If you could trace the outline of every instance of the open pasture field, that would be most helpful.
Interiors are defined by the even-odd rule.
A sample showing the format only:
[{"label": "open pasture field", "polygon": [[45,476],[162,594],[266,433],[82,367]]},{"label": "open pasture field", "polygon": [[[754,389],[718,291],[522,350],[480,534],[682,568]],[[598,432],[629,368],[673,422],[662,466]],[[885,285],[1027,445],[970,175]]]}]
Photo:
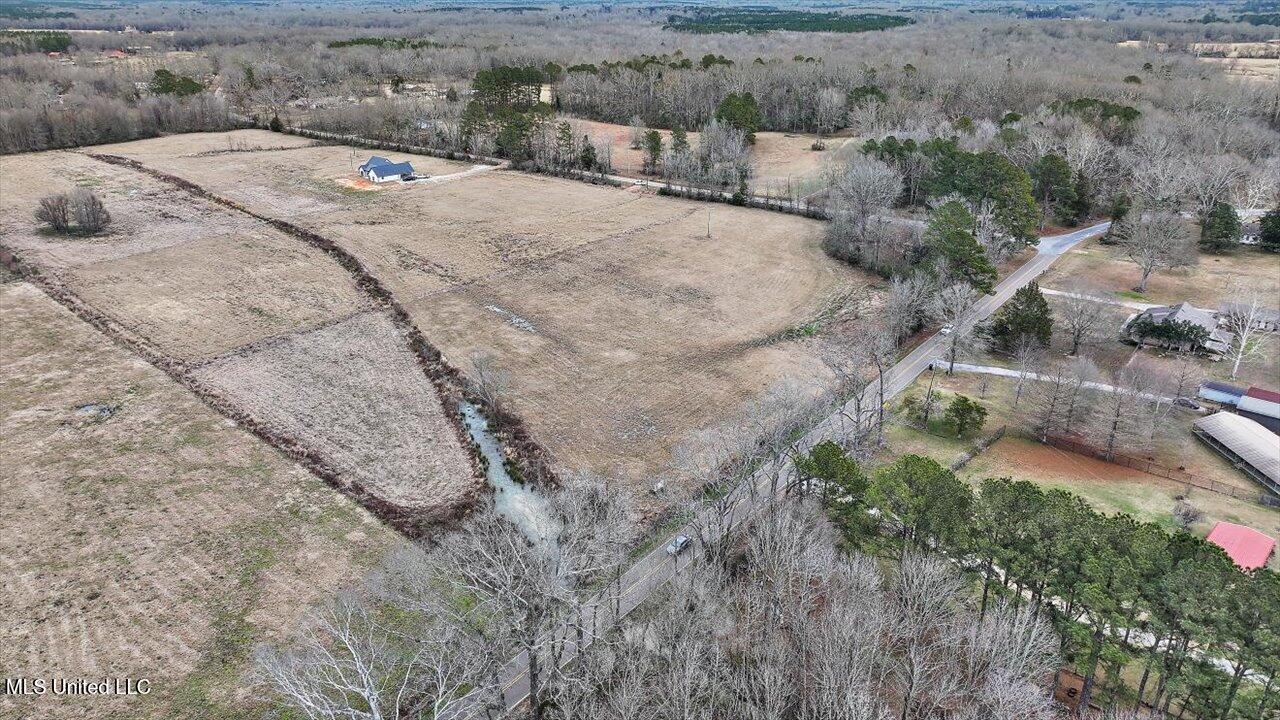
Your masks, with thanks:
[{"label": "open pasture field", "polygon": [[[358,322],[376,306],[341,266],[322,251],[247,214],[198,197],[134,169],[108,164],[78,153],[54,152],[1,158],[0,226],[4,229],[4,243],[45,275],[49,284],[90,313],[104,318],[131,342],[158,355],[220,401],[279,436],[283,444],[301,440],[303,449],[358,494],[373,493],[369,501],[429,517],[450,516],[475,493],[480,482],[434,387],[410,355],[404,333],[389,322]],[[36,226],[32,213],[40,195],[77,186],[95,188],[116,220],[106,233],[93,237],[52,235]],[[377,377],[378,387],[396,399],[397,413],[371,412],[369,389],[346,380]],[[407,432],[433,444],[430,460],[403,437]],[[327,354],[315,355],[313,337],[328,337]],[[353,451],[381,458],[378,463],[353,462]],[[262,404],[261,399],[298,398],[299,404]],[[192,149],[163,138],[154,141],[175,151]],[[224,155],[200,155],[201,161],[221,166]],[[8,179],[26,177],[40,194]],[[141,143],[143,153],[157,152]]]},{"label": "open pasture field", "polygon": [[[816,356],[820,339],[782,339],[788,333],[813,321],[838,296],[852,291],[864,308],[872,304],[881,281],[828,258],[820,249],[821,223],[769,212],[658,197],[635,189],[622,190],[507,171],[491,171],[433,185],[404,186],[391,193],[344,194],[341,211],[307,214],[290,219],[355,253],[395,294],[430,340],[457,366],[470,370],[472,358],[487,354],[508,378],[507,398],[562,469],[588,469],[611,474],[643,487],[660,478],[687,479],[672,469],[673,451],[692,437],[780,384],[809,384],[826,372]],[[171,160],[154,157],[153,166],[211,189],[235,183],[219,158]],[[284,178],[276,192],[297,193],[300,207],[314,201],[313,192]],[[142,154],[143,141],[118,147],[119,154]]]},{"label": "open pasture field", "polygon": [[[803,196],[821,189],[825,184],[821,175],[827,165],[856,153],[861,141],[841,133],[828,137],[802,133],[758,132],[752,151],[755,172],[749,184],[753,193],[788,198],[788,187],[793,188]],[[641,177],[645,151],[630,148],[630,126],[571,118],[577,136],[585,135],[608,142],[615,173],[631,177]],[[690,146],[697,146],[699,132],[687,132]],[[669,130],[661,130],[665,147],[669,147],[671,134]],[[814,150],[812,146],[818,140],[826,147],[822,150]]]},{"label": "open pasture field", "polygon": [[1106,245],[1092,238],[1063,255],[1038,282],[1043,288],[1062,289],[1074,278],[1082,278],[1117,297],[1155,304],[1171,304],[1187,301],[1200,308],[1217,308],[1226,298],[1227,291],[1233,280],[1253,281],[1264,285],[1280,282],[1280,256],[1243,245],[1232,254],[1222,255],[1200,254],[1196,266],[1157,272],[1149,280],[1146,294],[1140,296],[1132,292],[1141,276],[1138,266],[1125,258],[1122,249],[1115,245]]},{"label": "open pasture field", "polygon": [[[433,157],[333,145],[321,145],[305,138],[259,130],[239,130],[226,133],[188,134],[93,148],[95,153],[121,155],[167,173],[186,178],[196,175],[204,176],[203,187],[265,215],[291,221],[306,216],[351,211],[353,204],[365,203],[376,204],[375,196],[411,191],[418,186],[393,182],[375,186],[361,179],[357,168],[372,155],[382,155],[394,160],[409,160],[417,173],[438,177],[467,171],[472,165]],[[216,175],[205,177],[210,167],[219,169]],[[372,186],[373,192],[358,190],[357,186]]]},{"label": "open pasture field", "polygon": [[364,575],[400,539],[385,525],[253,436],[229,423],[168,377],[114,343],[28,283],[10,280],[0,285],[0,323],[6,335],[0,361],[0,475],[5,486],[0,521],[0,663],[12,677],[147,677],[153,691],[146,698],[0,698],[0,716],[8,718],[163,718],[260,717],[265,709],[244,678],[253,645],[290,632],[303,612]]},{"label": "open pasture field", "polygon": [[[391,321],[383,313],[369,312],[308,332],[295,334],[207,364],[195,371],[195,376],[259,417],[320,452],[345,477],[392,505],[427,514],[434,508],[455,508],[471,505],[479,483],[469,483],[470,469],[460,454],[451,451],[457,440],[431,385],[404,381],[422,374]],[[376,438],[368,436],[374,427],[381,435]]]}]

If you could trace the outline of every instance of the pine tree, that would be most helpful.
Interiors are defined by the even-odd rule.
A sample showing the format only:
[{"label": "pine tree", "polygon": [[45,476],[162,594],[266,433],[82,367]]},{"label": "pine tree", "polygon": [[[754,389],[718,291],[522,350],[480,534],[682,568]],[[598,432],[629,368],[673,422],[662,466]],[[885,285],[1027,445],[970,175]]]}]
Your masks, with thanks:
[{"label": "pine tree", "polygon": [[586,171],[592,171],[596,169],[598,161],[596,150],[589,137],[584,134],[583,139],[579,162],[581,168]]},{"label": "pine tree", "polygon": [[690,149],[686,131],[682,125],[677,125],[672,129],[671,144],[671,150],[673,154],[678,154],[687,153]]},{"label": "pine tree", "polygon": [[1280,205],[1263,215],[1260,224],[1260,244],[1263,249],[1273,252],[1280,252]]},{"label": "pine tree", "polygon": [[1016,291],[1008,303],[1003,306],[998,314],[992,327],[992,335],[1000,346],[1007,351],[1011,351],[1025,340],[1030,340],[1042,346],[1048,346],[1052,336],[1052,318],[1050,308],[1036,282],[1032,281]]},{"label": "pine tree", "polygon": [[1202,250],[1212,253],[1221,254],[1234,250],[1238,245],[1242,232],[1242,225],[1236,210],[1229,203],[1217,202],[1201,220],[1201,235],[1199,244]]},{"label": "pine tree", "polygon": [[975,219],[962,203],[952,200],[935,209],[930,218],[924,237],[927,246],[935,253],[946,261],[947,265],[981,292],[986,293],[991,291],[997,278],[997,271],[986,256],[985,252],[974,236]]}]

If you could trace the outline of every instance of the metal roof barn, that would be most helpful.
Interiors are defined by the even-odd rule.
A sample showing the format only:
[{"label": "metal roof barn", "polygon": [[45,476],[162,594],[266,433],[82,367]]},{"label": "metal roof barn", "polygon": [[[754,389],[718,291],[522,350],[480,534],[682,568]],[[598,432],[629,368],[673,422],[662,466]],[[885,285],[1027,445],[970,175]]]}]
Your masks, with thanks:
[{"label": "metal roof barn", "polygon": [[1274,494],[1280,497],[1280,438],[1253,420],[1228,412],[1220,412],[1195,420],[1193,430],[1195,434]]}]

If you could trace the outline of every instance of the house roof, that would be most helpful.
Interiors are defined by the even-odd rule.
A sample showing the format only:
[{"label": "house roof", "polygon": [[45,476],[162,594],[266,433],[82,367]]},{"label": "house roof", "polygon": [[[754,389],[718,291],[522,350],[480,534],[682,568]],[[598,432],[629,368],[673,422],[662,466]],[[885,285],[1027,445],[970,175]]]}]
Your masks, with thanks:
[{"label": "house roof", "polygon": [[1186,302],[1170,306],[1159,306],[1150,308],[1142,313],[1154,321],[1163,323],[1172,320],[1189,322],[1203,328],[1211,333],[1217,328],[1217,321],[1215,315],[1212,311],[1195,307]]},{"label": "house roof", "polygon": [[1226,522],[1218,522],[1208,535],[1207,540],[1225,550],[1228,555],[1237,565],[1246,570],[1251,570],[1265,565],[1276,546],[1276,540],[1249,527]]},{"label": "house roof", "polygon": [[412,165],[408,162],[402,162],[398,163],[390,163],[376,166],[370,169],[370,173],[375,176],[384,177],[396,175],[411,174],[413,173]]},{"label": "house roof", "polygon": [[1158,323],[1173,321],[1187,322],[1200,327],[1209,334],[1209,339],[1205,343],[1205,347],[1222,352],[1227,350],[1233,338],[1233,333],[1218,328],[1217,316],[1213,311],[1195,307],[1186,301],[1170,306],[1159,306],[1150,308],[1140,313],[1139,317],[1145,316]]},{"label": "house roof", "polygon": [[1254,308],[1248,304],[1242,303],[1228,302],[1222,304],[1221,308],[1222,314],[1230,314],[1236,312],[1246,315],[1252,311],[1256,318],[1264,322],[1274,322],[1280,319],[1280,310],[1269,308]]},{"label": "house roof", "polygon": [[1219,412],[1197,419],[1194,423],[1195,427],[1210,436],[1271,481],[1280,483],[1280,438],[1255,421],[1230,412]]},{"label": "house roof", "polygon": [[389,159],[379,156],[371,156],[368,161],[362,164],[359,169],[362,171],[367,171],[375,167],[393,164]]}]

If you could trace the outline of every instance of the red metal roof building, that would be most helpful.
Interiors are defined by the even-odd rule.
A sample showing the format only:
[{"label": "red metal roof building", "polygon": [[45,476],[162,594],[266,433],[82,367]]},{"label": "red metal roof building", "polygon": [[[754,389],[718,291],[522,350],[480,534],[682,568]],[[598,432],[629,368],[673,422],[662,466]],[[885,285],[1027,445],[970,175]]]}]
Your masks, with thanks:
[{"label": "red metal roof building", "polygon": [[1224,549],[1230,558],[1243,569],[1252,570],[1263,566],[1267,563],[1275,549],[1276,540],[1252,528],[1227,522],[1218,522],[1209,534],[1207,540]]}]

